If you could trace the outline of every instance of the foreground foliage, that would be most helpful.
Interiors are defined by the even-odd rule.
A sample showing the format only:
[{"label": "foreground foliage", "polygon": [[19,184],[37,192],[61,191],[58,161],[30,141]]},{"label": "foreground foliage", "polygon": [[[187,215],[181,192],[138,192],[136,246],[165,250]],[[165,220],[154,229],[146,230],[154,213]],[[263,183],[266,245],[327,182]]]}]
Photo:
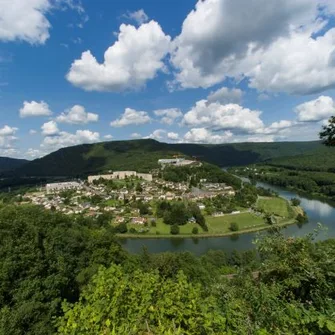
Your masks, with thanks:
[{"label": "foreground foliage", "polygon": [[122,335],[137,334],[166,335],[179,334],[255,334],[259,335],[304,334],[335,334],[335,239],[316,243],[313,235],[295,239],[287,239],[279,233],[264,234],[256,241],[257,251],[235,252],[227,254],[222,251],[211,251],[201,257],[196,257],[189,253],[167,253],[152,255],[145,250],[139,255],[130,255],[121,249],[104,220],[75,219],[59,214],[45,211],[37,207],[8,205],[0,208],[0,335],[47,334],[113,334]]}]

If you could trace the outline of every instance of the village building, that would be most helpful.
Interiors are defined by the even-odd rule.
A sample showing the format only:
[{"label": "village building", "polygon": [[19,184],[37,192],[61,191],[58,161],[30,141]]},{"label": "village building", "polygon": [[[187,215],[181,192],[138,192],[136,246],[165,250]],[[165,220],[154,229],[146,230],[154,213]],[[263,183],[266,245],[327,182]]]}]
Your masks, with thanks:
[{"label": "village building", "polygon": [[82,186],[80,183],[76,182],[63,182],[59,183],[51,183],[46,185],[46,190],[47,194],[60,191],[72,189],[78,189],[82,187]]}]

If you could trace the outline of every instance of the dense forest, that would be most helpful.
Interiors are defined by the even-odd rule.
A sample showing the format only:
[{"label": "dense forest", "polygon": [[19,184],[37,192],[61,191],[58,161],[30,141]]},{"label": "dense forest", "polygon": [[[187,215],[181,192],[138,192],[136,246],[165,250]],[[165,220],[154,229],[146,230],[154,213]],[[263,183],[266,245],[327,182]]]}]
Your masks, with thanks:
[{"label": "dense forest", "polygon": [[261,334],[331,334],[335,332],[334,314],[335,310],[335,240],[314,243],[315,234],[295,239],[286,239],[279,231],[263,234],[256,242],[257,250],[227,254],[221,251],[211,251],[198,258],[187,252],[177,253],[150,254],[144,249],[140,255],[132,255],[123,250],[115,238],[108,219],[103,216],[96,218],[75,218],[29,205],[18,206],[7,203],[0,206],[0,335],[91,334]]},{"label": "dense forest", "polygon": [[286,188],[296,189],[295,190],[326,197],[332,200],[335,200],[335,173],[318,171],[298,170],[300,169],[286,168],[269,165],[255,165],[248,168],[234,168],[230,170],[235,173],[246,176],[253,180],[259,180],[274,185]]},{"label": "dense forest", "polygon": [[0,172],[8,171],[16,169],[30,161],[23,159],[17,159],[5,157],[0,157]]},{"label": "dense forest", "polygon": [[291,157],[299,155],[313,155],[319,151],[335,156],[335,149],[322,146],[321,142],[291,142],[269,143],[243,143],[214,145],[192,144],[169,144],[147,139],[148,140],[115,141],[80,145],[61,149],[44,157],[25,164],[5,176],[13,175],[21,177],[30,176],[64,176],[68,177],[85,176],[89,174],[104,172],[111,170],[123,170],[130,169],[145,172],[158,167],[157,161],[161,158],[170,158],[175,155],[198,159],[222,167],[251,164],[268,161],[272,159],[283,157]]}]

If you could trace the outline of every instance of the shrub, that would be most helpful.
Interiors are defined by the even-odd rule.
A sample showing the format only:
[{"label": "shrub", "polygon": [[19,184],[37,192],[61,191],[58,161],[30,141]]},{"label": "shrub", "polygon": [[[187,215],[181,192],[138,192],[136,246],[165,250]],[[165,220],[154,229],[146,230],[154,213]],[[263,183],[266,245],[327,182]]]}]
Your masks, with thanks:
[{"label": "shrub", "polygon": [[175,235],[179,234],[180,230],[178,225],[172,225],[170,231],[171,234]]},{"label": "shrub", "polygon": [[237,223],[236,222],[232,222],[230,225],[230,228],[229,229],[234,232],[238,231],[239,229],[239,227]]},{"label": "shrub", "polygon": [[198,234],[199,231],[197,227],[194,227],[192,230],[192,234]]}]

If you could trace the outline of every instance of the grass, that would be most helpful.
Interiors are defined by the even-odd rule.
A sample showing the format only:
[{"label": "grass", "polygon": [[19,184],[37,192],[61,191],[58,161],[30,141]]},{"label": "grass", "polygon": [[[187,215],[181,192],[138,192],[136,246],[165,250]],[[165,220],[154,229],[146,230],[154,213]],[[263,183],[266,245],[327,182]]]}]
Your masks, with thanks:
[{"label": "grass", "polygon": [[261,197],[258,199],[257,206],[258,208],[263,210],[266,213],[273,214],[277,216],[279,216],[283,218],[288,218],[292,216],[291,210],[290,212],[291,207],[287,200],[284,199],[279,197],[270,198],[266,197]]},{"label": "grass", "polygon": [[231,215],[227,215],[220,217],[207,217],[206,220],[210,233],[216,233],[220,234],[230,232],[230,224],[234,222],[238,223],[239,230],[265,225],[264,219],[251,213],[240,213],[242,214]]},{"label": "grass", "polygon": [[[148,237],[170,237],[207,237],[224,236],[249,232],[271,228],[271,226],[265,222],[264,218],[251,212],[246,212],[238,214],[229,214],[219,217],[206,216],[206,222],[209,229],[206,233],[200,228],[198,224],[192,223],[187,223],[186,225],[180,226],[180,231],[179,235],[170,235],[170,225],[164,224],[163,219],[158,219],[156,222],[156,227],[152,227],[149,222],[149,232],[142,234],[130,234],[118,235],[121,237]],[[292,207],[286,199],[274,197],[273,198],[263,197],[259,197],[257,204],[258,208],[262,209],[267,213],[274,214],[279,217],[278,226],[295,223],[295,218],[301,207]],[[237,223],[239,230],[235,232],[230,231],[230,226],[233,222]],[[132,224],[128,224],[128,229],[133,228],[137,229],[143,226]],[[199,229],[199,233],[196,235],[192,234],[192,230],[195,226]]]}]

